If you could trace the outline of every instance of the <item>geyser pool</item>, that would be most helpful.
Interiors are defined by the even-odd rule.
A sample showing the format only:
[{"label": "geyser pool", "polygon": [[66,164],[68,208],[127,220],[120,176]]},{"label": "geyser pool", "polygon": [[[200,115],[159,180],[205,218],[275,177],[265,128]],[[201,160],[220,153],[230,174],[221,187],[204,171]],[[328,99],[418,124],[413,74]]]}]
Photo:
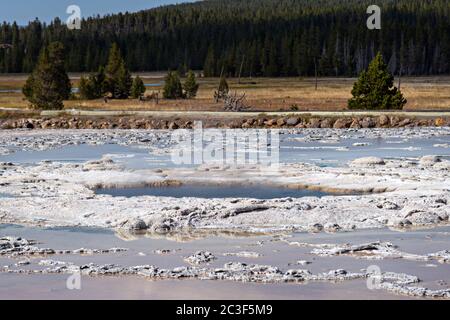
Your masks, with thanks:
[{"label": "geyser pool", "polygon": [[283,187],[258,185],[183,185],[180,186],[149,187],[131,188],[104,188],[96,189],[96,194],[109,195],[116,197],[127,197],[150,196],[170,197],[177,198],[189,197],[210,199],[215,198],[243,198],[266,199],[272,199],[292,197],[292,198],[311,197],[320,197],[337,194],[320,191],[304,189],[295,189]]}]

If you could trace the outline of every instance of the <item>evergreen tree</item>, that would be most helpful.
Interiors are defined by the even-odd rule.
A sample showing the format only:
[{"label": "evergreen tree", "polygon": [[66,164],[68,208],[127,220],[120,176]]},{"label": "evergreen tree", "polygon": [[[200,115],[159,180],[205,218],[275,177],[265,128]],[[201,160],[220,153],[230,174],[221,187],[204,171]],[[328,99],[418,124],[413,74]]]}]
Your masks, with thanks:
[{"label": "evergreen tree", "polygon": [[81,98],[84,99],[90,100],[91,99],[95,99],[95,95],[91,79],[84,76],[81,76],[81,78],[79,84],[79,93]]},{"label": "evergreen tree", "polygon": [[27,99],[27,100],[31,102],[31,99],[33,99],[33,90],[35,78],[34,80],[34,74],[32,73],[27,79],[22,89],[22,92]]},{"label": "evergreen tree", "polygon": [[80,98],[89,100],[101,98],[105,93],[105,78],[106,80],[104,69],[103,67],[100,67],[98,73],[91,75],[87,78],[82,75],[79,86]]},{"label": "evergreen tree", "polygon": [[381,53],[378,53],[375,58],[370,64],[367,71],[363,71],[354,86],[352,92],[353,98],[350,99],[348,105],[350,109],[367,109],[371,110],[376,109],[402,109],[407,102],[400,91],[394,86],[394,76],[389,72],[387,64],[384,61]]},{"label": "evergreen tree", "polygon": [[138,76],[137,75],[133,81],[133,82],[131,90],[131,96],[136,99],[140,97],[145,93],[146,89],[146,88],[142,79]]},{"label": "evergreen tree", "polygon": [[187,78],[183,86],[186,98],[190,99],[196,97],[198,89],[199,89],[199,85],[196,81],[195,73],[191,70],[190,69],[187,75]]},{"label": "evergreen tree", "polygon": [[225,95],[229,93],[229,87],[226,79],[225,76],[222,76],[220,79],[218,91],[219,95],[219,97],[223,97]]},{"label": "evergreen tree", "polygon": [[133,81],[131,74],[127,68],[126,68],[124,63],[122,63],[119,70],[117,77],[117,80],[114,93],[113,96],[118,99],[127,99],[130,95],[131,93],[131,89]]},{"label": "evergreen tree", "polygon": [[168,74],[165,79],[165,85],[163,91],[163,97],[166,99],[179,99],[184,97],[183,92],[182,85],[179,77],[178,72],[173,72],[169,71]]},{"label": "evergreen tree", "polygon": [[24,95],[34,108],[43,109],[63,109],[63,100],[69,99],[71,94],[71,84],[68,76],[65,70],[64,63],[64,48],[62,44],[58,42],[54,42],[42,50],[36,68],[27,80],[23,88]]},{"label": "evergreen tree", "polygon": [[118,46],[114,43],[111,48],[109,55],[108,64],[105,69],[106,73],[105,88],[106,92],[109,92],[112,96],[112,98],[119,99],[125,99],[129,97],[131,89],[132,84],[132,80],[131,75],[128,69],[126,68],[124,59],[122,57]]},{"label": "evergreen tree", "polygon": [[64,100],[68,100],[71,96],[72,86],[70,80],[65,68],[65,50],[64,45],[60,42],[54,42],[49,45],[48,55],[50,64],[50,70],[53,79],[56,83],[58,95]]},{"label": "evergreen tree", "polygon": [[102,66],[100,66],[97,73],[96,74],[93,79],[94,83],[94,87],[95,93],[98,98],[103,97],[106,92],[106,79],[105,68]]}]

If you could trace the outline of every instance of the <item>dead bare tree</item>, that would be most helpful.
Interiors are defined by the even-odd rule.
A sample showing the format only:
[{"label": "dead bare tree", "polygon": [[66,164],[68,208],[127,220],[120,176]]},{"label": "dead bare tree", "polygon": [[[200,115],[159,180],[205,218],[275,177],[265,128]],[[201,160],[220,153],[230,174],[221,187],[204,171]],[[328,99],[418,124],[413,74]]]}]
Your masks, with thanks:
[{"label": "dead bare tree", "polygon": [[142,102],[154,101],[157,104],[159,104],[159,91],[157,92],[152,91],[151,94],[143,95],[139,97],[139,101]]},{"label": "dead bare tree", "polygon": [[215,103],[217,103],[222,100],[225,100],[226,98],[229,94],[229,92],[223,91],[219,91],[219,90],[214,92],[214,99]]},{"label": "dead bare tree", "polygon": [[245,93],[242,95],[238,95],[237,92],[233,92],[235,93],[233,94],[228,93],[223,96],[224,106],[224,111],[240,112],[244,111],[250,108],[244,103],[246,95]]}]

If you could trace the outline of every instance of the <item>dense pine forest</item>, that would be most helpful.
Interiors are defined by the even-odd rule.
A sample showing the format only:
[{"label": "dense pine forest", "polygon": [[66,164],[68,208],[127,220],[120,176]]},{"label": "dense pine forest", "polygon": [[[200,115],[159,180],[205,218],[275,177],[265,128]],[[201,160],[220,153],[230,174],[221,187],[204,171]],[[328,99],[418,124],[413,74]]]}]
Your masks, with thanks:
[{"label": "dense pine forest", "polygon": [[382,8],[382,30],[369,30],[366,26],[366,8],[375,1],[355,0],[207,0],[196,3],[173,5],[137,12],[89,18],[83,21],[81,30],[70,30],[58,19],[47,25],[36,20],[23,27],[13,23],[3,23],[0,28],[0,44],[9,44],[13,47],[0,49],[0,72],[5,73],[31,72],[38,58],[41,48],[53,41],[61,41],[66,49],[66,69],[72,72],[94,71],[107,62],[109,49],[112,43],[118,44],[129,68],[133,71],[204,69],[205,75],[216,76],[223,72],[230,76],[236,76],[241,71],[243,76],[310,76],[315,74],[316,68],[320,76],[354,76],[367,67],[378,51],[382,52],[390,70],[396,74],[415,75],[450,74],[450,0],[376,0],[377,4]]}]

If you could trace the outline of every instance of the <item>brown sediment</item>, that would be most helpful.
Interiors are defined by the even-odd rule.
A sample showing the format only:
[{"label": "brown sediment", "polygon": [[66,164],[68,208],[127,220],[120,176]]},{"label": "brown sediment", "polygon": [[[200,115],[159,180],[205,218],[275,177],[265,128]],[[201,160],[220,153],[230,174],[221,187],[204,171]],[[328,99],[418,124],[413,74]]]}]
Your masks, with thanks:
[{"label": "brown sediment", "polygon": [[352,189],[346,188],[340,188],[325,186],[318,185],[298,184],[290,184],[285,187],[292,189],[303,189],[315,191],[319,191],[333,194],[342,195],[368,194],[378,193],[382,193],[392,191],[387,188],[356,188]]}]

